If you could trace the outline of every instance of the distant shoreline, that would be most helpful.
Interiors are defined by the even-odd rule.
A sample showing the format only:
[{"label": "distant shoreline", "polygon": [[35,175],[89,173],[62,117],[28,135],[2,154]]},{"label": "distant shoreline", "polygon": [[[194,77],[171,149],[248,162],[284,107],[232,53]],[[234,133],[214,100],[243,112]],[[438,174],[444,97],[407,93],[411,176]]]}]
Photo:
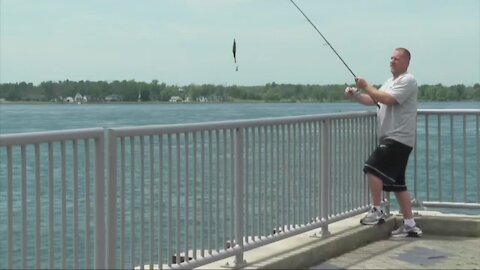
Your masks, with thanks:
[{"label": "distant shoreline", "polygon": [[240,100],[238,101],[212,102],[171,102],[159,101],[131,102],[127,101],[111,102],[85,102],[80,104],[73,102],[72,103],[66,102],[61,102],[39,101],[0,101],[0,104],[39,104],[52,105],[56,104],[61,105],[77,105],[100,104],[123,104],[127,105],[136,104],[140,105],[145,104],[145,105],[158,104],[165,104],[178,105],[182,104],[186,105],[203,104],[233,104],[240,103],[238,104],[247,103],[259,103],[257,104],[266,103],[285,103],[322,103],[355,103],[349,100],[327,101],[323,102],[324,101],[281,101],[249,100]]},{"label": "distant shoreline", "polygon": [[[156,104],[161,105],[184,105],[217,104],[284,104],[307,103],[313,104],[316,103],[320,104],[325,103],[356,103],[353,101],[347,100],[325,101],[285,101],[243,100],[237,101],[215,102],[172,102],[156,101],[134,102],[123,101],[119,102],[86,102],[78,104],[79,103],[41,101],[0,101],[0,105],[90,105],[107,105],[111,104],[124,105],[152,105]],[[434,100],[418,100],[419,103],[425,103],[436,102],[440,103],[457,102],[480,102],[479,100],[444,100],[440,101]]]},{"label": "distant shoreline", "polygon": [[[281,103],[311,102],[316,103],[337,102],[353,102],[344,96],[345,84],[319,85],[286,84],[268,83],[262,86],[235,86],[203,85],[192,85],[184,86],[168,85],[154,81],[150,83],[131,81],[101,82],[81,81],[46,82],[36,86],[24,83],[16,84],[0,84],[0,103],[15,102],[61,103],[102,103],[135,104],[139,102],[148,104],[187,103]],[[480,100],[480,82],[471,86],[461,85],[445,86],[440,84],[434,85],[419,85],[417,98],[421,101],[449,101]],[[381,84],[373,86],[380,88]]]}]

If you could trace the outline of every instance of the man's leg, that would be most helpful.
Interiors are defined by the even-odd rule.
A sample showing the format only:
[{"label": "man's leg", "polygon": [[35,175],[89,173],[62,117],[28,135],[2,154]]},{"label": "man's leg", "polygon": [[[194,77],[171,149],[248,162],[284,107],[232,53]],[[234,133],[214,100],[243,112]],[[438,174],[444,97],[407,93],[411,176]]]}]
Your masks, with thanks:
[{"label": "man's leg", "polygon": [[392,231],[391,235],[394,237],[403,237],[407,236],[418,237],[422,236],[423,234],[422,230],[417,226],[414,220],[411,203],[410,195],[408,191],[402,191],[398,192],[394,192],[400,207],[400,211],[403,215],[404,225],[393,231]]},{"label": "man's leg", "polygon": [[383,187],[383,183],[381,179],[374,175],[370,173],[367,173],[367,175],[370,191],[371,193],[372,205],[376,206],[380,206],[381,204],[381,198]]},{"label": "man's leg", "polygon": [[411,199],[408,191],[402,191],[398,192],[395,192],[395,195],[398,202],[399,203],[400,211],[403,215],[404,219],[412,219],[413,217],[413,215],[411,205]]},{"label": "man's leg", "polygon": [[383,187],[383,183],[381,179],[371,173],[367,173],[367,176],[372,199],[371,203],[373,207],[366,215],[365,217],[360,220],[360,223],[366,225],[372,225],[382,223],[384,222],[384,213],[381,207],[381,198]]}]

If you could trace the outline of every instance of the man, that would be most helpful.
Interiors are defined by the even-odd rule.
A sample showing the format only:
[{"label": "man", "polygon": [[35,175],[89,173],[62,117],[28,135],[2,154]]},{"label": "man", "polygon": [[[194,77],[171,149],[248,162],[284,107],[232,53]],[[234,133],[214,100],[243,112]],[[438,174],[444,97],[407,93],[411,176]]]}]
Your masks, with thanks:
[{"label": "man", "polygon": [[417,96],[418,89],[417,83],[413,75],[407,72],[410,61],[410,52],[404,48],[396,48],[393,52],[390,59],[390,69],[393,76],[384,83],[381,88],[377,89],[362,78],[355,78],[357,87],[363,90],[363,93],[353,87],[348,87],[344,90],[346,95],[365,105],[378,105],[377,117],[379,145],[365,163],[363,171],[366,173],[372,198],[372,208],[360,222],[365,225],[372,225],[384,222],[384,214],[381,203],[382,190],[388,192],[395,192],[404,220],[404,224],[390,234],[395,237],[406,236],[414,236],[418,237],[422,235],[421,229],[417,227],[412,213],[410,196],[405,183],[405,172],[409,156],[414,145],[416,132]]}]

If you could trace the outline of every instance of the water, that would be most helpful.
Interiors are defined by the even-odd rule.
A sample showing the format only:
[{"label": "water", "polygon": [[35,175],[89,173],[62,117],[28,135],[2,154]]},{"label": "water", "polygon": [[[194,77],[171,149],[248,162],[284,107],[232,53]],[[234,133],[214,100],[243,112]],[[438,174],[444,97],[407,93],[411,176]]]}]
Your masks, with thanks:
[{"label": "water", "polygon": [[[189,123],[238,119],[247,119],[330,113],[350,111],[376,110],[374,107],[366,107],[357,103],[224,103],[212,104],[208,103],[194,104],[161,104],[32,104],[0,104],[0,134],[68,129],[100,127],[117,127],[143,125]],[[480,102],[430,102],[419,104],[419,108],[449,109],[454,108],[480,108]]]},{"label": "water", "polygon": [[[0,134],[98,127],[106,128],[145,125],[191,123],[239,119],[248,119],[305,115],[354,111],[374,111],[376,107],[366,107],[356,103],[240,103],[228,104],[224,103],[216,104],[206,103],[202,104],[62,104],[0,104]],[[419,108],[432,109],[480,109],[480,102],[430,102],[419,104]],[[6,265],[5,258],[6,236],[0,243],[0,268]],[[6,195],[5,188],[0,188],[0,207],[5,208]],[[28,205],[34,205],[33,187],[29,188]],[[0,220],[0,234],[6,235],[6,224]],[[42,267],[49,257],[47,251],[42,251]],[[55,249],[55,261],[59,261],[60,251],[58,244]],[[29,209],[29,220],[33,225],[35,212]],[[20,250],[15,249],[14,260],[18,261],[20,257]],[[48,209],[44,202],[42,207],[42,215],[47,215]],[[71,228],[72,215],[67,212],[68,227]],[[17,215],[14,219],[14,224],[21,224],[21,217]],[[18,234],[22,226],[14,226],[14,234]],[[407,174],[408,179],[412,179],[412,170],[411,165]],[[29,254],[29,266],[33,265],[33,254]],[[80,212],[84,211],[82,198],[80,198]],[[69,187],[66,194],[67,198],[73,196]],[[432,173],[430,176],[433,181],[440,176]],[[42,187],[42,194],[47,194],[47,185]],[[444,138],[442,146],[448,145],[448,138]],[[16,181],[14,190],[18,191],[20,184]],[[0,178],[0,186],[5,185],[5,180]],[[54,194],[61,194],[60,190],[56,187]],[[53,238],[56,242],[61,240],[58,235]],[[423,174],[425,169],[419,167],[419,173]],[[73,252],[69,245],[67,256]],[[82,225],[78,234],[83,235]],[[449,156],[447,148],[443,156]],[[419,138],[423,138],[424,133],[419,133]],[[20,194],[14,193],[14,197],[19,198]],[[79,224],[83,224],[85,219],[80,219]],[[42,232],[46,232],[48,228],[41,228]],[[432,168],[438,164],[436,162],[431,164]],[[55,216],[61,215],[58,209]],[[84,193],[81,185],[79,192]],[[424,162],[420,161],[420,166],[424,166]],[[72,205],[67,205],[67,209],[71,209]],[[77,248],[84,250],[83,245]],[[436,143],[432,143],[431,147],[435,147]],[[1,208],[0,213],[6,214]],[[34,236],[32,231],[28,236]],[[455,155],[462,154],[456,151]],[[19,203],[14,208],[20,207]],[[461,126],[455,129],[461,130]],[[72,239],[66,239],[70,243]],[[420,126],[424,123],[419,121]],[[47,150],[43,148],[42,153]],[[431,155],[437,153],[432,151]],[[57,234],[61,233],[56,229]]]}]

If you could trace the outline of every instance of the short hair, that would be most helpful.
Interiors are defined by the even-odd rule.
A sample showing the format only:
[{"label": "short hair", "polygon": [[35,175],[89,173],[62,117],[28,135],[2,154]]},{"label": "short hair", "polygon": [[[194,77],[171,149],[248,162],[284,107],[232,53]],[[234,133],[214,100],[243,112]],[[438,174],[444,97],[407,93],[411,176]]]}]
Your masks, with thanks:
[{"label": "short hair", "polygon": [[406,56],[409,61],[410,61],[411,57],[411,55],[409,51],[410,50],[405,49],[407,48],[398,47],[400,48],[398,48],[394,49],[398,51],[402,51],[402,53]]}]

